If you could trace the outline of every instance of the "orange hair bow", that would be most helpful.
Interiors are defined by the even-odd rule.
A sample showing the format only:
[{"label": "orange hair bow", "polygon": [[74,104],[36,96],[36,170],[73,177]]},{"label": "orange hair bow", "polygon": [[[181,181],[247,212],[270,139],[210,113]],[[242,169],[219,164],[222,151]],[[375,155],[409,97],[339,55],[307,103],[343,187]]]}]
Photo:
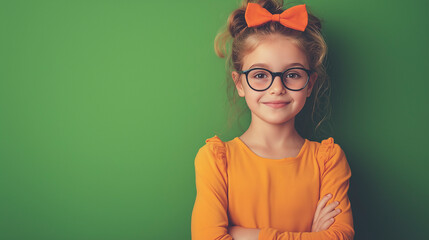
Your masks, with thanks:
[{"label": "orange hair bow", "polygon": [[308,16],[305,4],[297,5],[288,9],[284,10],[281,14],[271,14],[268,10],[264,8],[260,5],[256,3],[248,3],[245,13],[245,17],[248,27],[253,27],[261,25],[271,21],[275,21],[279,22],[286,27],[294,29],[300,31],[304,31],[308,23]]}]

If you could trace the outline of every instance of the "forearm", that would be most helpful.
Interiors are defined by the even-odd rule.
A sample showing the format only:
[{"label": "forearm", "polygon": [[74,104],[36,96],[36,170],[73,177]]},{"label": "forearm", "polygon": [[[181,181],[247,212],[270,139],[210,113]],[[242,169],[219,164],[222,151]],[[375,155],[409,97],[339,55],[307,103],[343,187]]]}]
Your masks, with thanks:
[{"label": "forearm", "polygon": [[330,230],[326,230],[318,232],[281,232],[275,229],[271,228],[265,229],[262,232],[262,229],[249,228],[245,228],[240,226],[229,226],[228,229],[228,234],[232,236],[234,240],[259,240],[259,236],[260,234],[262,239],[297,240],[317,239],[330,240],[352,240],[354,237],[354,231],[352,228],[350,231]]},{"label": "forearm", "polygon": [[258,240],[259,236],[260,229],[252,228],[246,228],[239,226],[229,226],[228,229],[228,234],[230,234],[233,238],[235,240]]}]

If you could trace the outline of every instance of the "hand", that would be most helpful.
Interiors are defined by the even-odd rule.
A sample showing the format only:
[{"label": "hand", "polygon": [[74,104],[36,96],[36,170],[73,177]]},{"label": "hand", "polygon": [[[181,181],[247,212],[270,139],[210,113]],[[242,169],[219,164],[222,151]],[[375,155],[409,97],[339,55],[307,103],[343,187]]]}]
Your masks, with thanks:
[{"label": "hand", "polygon": [[234,240],[258,240],[260,229],[244,228],[245,227],[235,226],[229,226],[228,229],[228,234],[232,236]]},{"label": "hand", "polygon": [[332,196],[332,194],[328,194],[321,199],[318,204],[317,207],[313,221],[312,228],[311,232],[317,232],[325,230],[327,230],[331,225],[334,221],[334,216],[338,215],[341,211],[340,209],[333,210],[339,204],[338,202],[334,202],[325,207],[324,207],[328,201]]}]

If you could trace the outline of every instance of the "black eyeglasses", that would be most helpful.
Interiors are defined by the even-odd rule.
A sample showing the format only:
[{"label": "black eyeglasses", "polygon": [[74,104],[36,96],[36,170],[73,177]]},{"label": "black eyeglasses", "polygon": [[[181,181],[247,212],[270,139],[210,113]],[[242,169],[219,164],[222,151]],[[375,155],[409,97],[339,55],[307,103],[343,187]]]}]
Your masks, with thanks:
[{"label": "black eyeglasses", "polygon": [[246,79],[249,87],[256,91],[264,91],[268,89],[272,84],[276,76],[280,76],[282,80],[283,86],[292,91],[299,91],[303,89],[307,86],[310,76],[314,71],[300,67],[294,67],[286,70],[282,72],[272,72],[269,70],[262,68],[255,68],[244,71],[238,71],[238,73],[246,75]]}]

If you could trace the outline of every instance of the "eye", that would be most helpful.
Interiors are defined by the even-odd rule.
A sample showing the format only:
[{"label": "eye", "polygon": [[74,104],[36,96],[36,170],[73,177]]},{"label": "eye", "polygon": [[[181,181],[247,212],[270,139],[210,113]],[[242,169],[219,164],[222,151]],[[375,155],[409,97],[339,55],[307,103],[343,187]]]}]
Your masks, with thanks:
[{"label": "eye", "polygon": [[268,76],[266,72],[264,71],[255,71],[257,72],[252,71],[252,75],[251,73],[252,78],[260,79],[261,78],[267,78]]},{"label": "eye", "polygon": [[288,78],[299,78],[302,76],[300,74],[296,73],[287,73],[286,76]]},{"label": "eye", "polygon": [[251,81],[257,81],[262,82],[262,81],[266,82],[270,80],[271,79],[271,75],[268,71],[261,69],[254,69],[249,72],[248,79]]},{"label": "eye", "polygon": [[258,73],[253,76],[256,78],[265,78],[268,76],[264,73]]}]

